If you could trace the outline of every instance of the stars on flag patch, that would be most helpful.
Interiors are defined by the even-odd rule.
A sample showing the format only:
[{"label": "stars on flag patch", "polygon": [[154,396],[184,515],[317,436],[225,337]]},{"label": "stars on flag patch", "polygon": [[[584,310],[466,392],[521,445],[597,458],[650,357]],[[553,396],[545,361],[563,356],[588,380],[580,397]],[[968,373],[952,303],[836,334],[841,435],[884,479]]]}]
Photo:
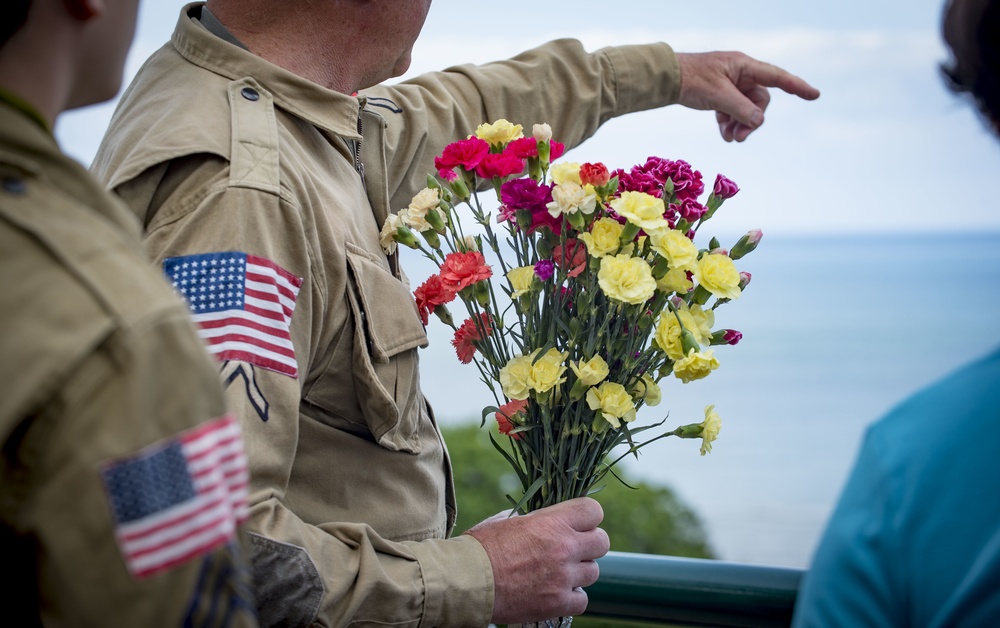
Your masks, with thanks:
[{"label": "stars on flag patch", "polygon": [[236,526],[247,518],[249,471],[238,424],[232,416],[228,415],[204,423],[169,440],[150,446],[133,456],[104,463],[101,472],[115,524],[115,536],[128,569],[137,578],[141,579],[210,552],[234,540]]},{"label": "stars on flag patch", "polygon": [[201,337],[207,342],[209,350],[220,361],[232,360],[246,362],[292,377],[297,377],[298,369],[290,333],[291,318],[303,280],[268,259],[236,251],[199,254],[168,258],[163,261],[164,274],[187,302]]}]

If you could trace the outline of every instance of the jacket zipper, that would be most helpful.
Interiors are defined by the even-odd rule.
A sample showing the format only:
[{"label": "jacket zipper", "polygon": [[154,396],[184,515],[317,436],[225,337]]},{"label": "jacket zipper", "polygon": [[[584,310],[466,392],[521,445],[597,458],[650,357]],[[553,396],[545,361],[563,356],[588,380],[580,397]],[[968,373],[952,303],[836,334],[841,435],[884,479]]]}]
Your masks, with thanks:
[{"label": "jacket zipper", "polygon": [[361,177],[363,185],[366,187],[364,172],[364,165],[361,161],[361,153],[363,133],[363,122],[360,110],[359,112],[357,122],[357,127],[359,138],[354,144],[354,152],[355,168]]}]

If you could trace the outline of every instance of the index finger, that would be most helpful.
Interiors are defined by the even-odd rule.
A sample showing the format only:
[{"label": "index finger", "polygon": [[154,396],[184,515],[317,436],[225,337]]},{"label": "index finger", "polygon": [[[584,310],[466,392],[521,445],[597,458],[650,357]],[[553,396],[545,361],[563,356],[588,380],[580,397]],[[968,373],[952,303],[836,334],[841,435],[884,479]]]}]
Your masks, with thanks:
[{"label": "index finger", "polygon": [[744,68],[744,72],[741,78],[766,87],[774,87],[806,100],[814,100],[820,96],[820,91],[801,78],[779,67],[763,62],[755,60]]}]

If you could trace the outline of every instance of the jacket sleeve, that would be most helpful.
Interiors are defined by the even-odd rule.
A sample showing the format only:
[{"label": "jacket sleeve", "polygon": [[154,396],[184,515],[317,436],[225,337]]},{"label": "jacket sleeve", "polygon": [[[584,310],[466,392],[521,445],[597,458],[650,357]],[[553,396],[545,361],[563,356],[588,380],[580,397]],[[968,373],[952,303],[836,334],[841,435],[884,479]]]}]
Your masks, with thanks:
[{"label": "jacket sleeve", "polygon": [[182,625],[257,626],[250,580],[233,526],[235,519],[226,502],[209,500],[202,478],[218,478],[231,467],[224,463],[236,450],[215,437],[223,424],[236,427],[225,418],[222,396],[212,377],[214,372],[180,307],[175,307],[172,316],[149,320],[134,329],[113,332],[71,367],[69,378],[45,382],[58,387],[54,397],[4,447],[18,456],[10,476],[2,471],[4,509],[14,503],[12,524],[1,531],[19,537],[13,546],[27,556],[4,556],[11,569],[23,559],[29,567],[19,574],[13,590],[32,585],[31,567],[37,578],[37,606],[19,602],[39,615],[29,621],[40,625],[121,626]]},{"label": "jacket sleeve", "polygon": [[553,41],[507,60],[481,65],[459,65],[440,72],[425,74],[391,87],[377,87],[365,92],[371,97],[384,97],[396,106],[380,109],[388,121],[389,171],[394,174],[389,190],[393,210],[406,206],[415,192],[424,186],[427,174],[433,172],[433,158],[450,142],[467,137],[480,124],[503,118],[524,126],[528,135],[534,123],[548,123],[553,129],[554,138],[572,149],[594,134],[599,127],[613,117],[677,103],[681,84],[680,68],[674,51],[665,43],[604,48],[588,54],[579,41],[566,39]]},{"label": "jacket sleeve", "polygon": [[[289,502],[287,491],[303,435],[300,408],[323,347],[338,341],[333,331],[346,327],[344,294],[331,295],[327,274],[339,272],[336,259],[318,259],[315,231],[331,227],[304,223],[310,213],[301,211],[289,193],[230,185],[227,162],[219,158],[204,156],[147,173],[158,178],[158,187],[138,178],[118,190],[135,210],[136,192],[157,187],[157,197],[167,199],[152,212],[145,242],[147,250],[172,281],[188,281],[182,289],[203,337],[218,360],[229,405],[241,420],[251,473],[250,506],[250,552],[261,624],[292,626],[386,625],[423,626],[486,625],[492,608],[492,569],[484,550],[472,537],[402,542],[385,540],[364,522],[307,522]],[[219,322],[218,307],[205,300],[202,287],[212,292],[214,274],[183,274],[185,268],[211,268],[212,261],[226,265],[225,275],[246,273],[247,297],[235,296],[238,288],[226,286],[223,299],[245,298],[247,309],[264,308],[270,321],[239,313],[246,321]],[[329,474],[359,472],[338,467],[337,451],[325,453]]]}]

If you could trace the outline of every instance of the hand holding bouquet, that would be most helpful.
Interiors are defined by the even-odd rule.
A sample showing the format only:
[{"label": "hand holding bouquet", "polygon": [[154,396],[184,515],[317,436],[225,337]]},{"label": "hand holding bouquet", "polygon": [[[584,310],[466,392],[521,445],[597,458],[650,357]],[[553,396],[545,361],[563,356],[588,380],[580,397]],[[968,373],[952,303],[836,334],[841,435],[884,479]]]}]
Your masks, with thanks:
[{"label": "hand holding bouquet", "polygon": [[[474,137],[449,144],[435,161],[438,173],[407,207],[386,221],[381,234],[383,248],[391,254],[398,243],[423,251],[440,269],[415,290],[416,305],[426,325],[432,313],[455,330],[453,344],[461,363],[474,363],[498,403],[483,410],[483,419],[493,414],[507,443],[493,443],[518,474],[524,494],[513,502],[517,511],[530,511],[589,493],[621,458],[662,437],[702,438],[702,454],[709,452],[721,425],[713,406],[707,406],[703,422],[684,425],[640,442],[636,436],[663,424],[635,425],[638,409],[661,403],[661,382],[671,374],[685,383],[706,377],[719,366],[712,345],[736,345],[742,334],[730,329],[715,330],[715,309],[738,298],[751,279],[733,263],[756,247],[762,233],[752,230],[727,251],[713,238],[705,249],[692,242],[700,229],[739,188],[720,174],[704,204],[698,200],[705,190],[700,173],[685,162],[652,157],[627,172],[596,163],[553,163],[564,152],[547,125],[535,125],[532,138],[523,136],[522,126],[501,120],[480,126]],[[492,188],[500,204],[495,220],[502,228],[500,237],[476,190]],[[457,327],[447,305],[458,299],[469,316]],[[613,461],[608,455],[621,444],[628,448]],[[477,225],[475,232],[466,230],[470,219]],[[484,250],[495,260],[488,265]]]}]

